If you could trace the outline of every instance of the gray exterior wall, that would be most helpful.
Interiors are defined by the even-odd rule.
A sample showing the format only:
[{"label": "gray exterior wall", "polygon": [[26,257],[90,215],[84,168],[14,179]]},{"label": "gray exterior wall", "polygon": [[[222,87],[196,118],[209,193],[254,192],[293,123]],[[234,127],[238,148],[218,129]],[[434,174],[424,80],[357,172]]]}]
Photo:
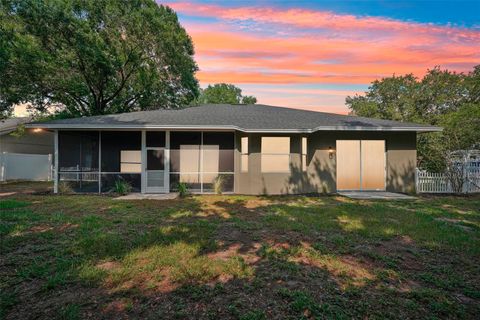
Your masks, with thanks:
[{"label": "gray exterior wall", "polygon": [[[336,140],[357,140],[361,139],[372,140],[385,140],[387,152],[386,157],[386,191],[403,192],[415,192],[416,142],[416,132],[385,132],[333,131],[319,131],[309,135],[295,134],[248,134],[237,131],[235,139],[235,192],[241,194],[285,194],[308,193],[331,193],[336,192],[336,157],[329,158],[329,147],[336,148]],[[290,173],[261,173],[261,140],[261,136],[290,136]],[[240,166],[241,156],[240,152],[241,140],[245,136],[249,137],[249,165],[248,172],[240,172]],[[307,170],[303,171],[301,167],[301,139],[304,135],[308,138]]]},{"label": "gray exterior wall", "polygon": [[44,130],[43,131],[34,133],[32,129],[26,129],[25,134],[20,137],[15,137],[9,134],[0,135],[0,153],[6,152],[9,153],[36,154],[54,154],[53,138],[54,134],[51,132]]}]

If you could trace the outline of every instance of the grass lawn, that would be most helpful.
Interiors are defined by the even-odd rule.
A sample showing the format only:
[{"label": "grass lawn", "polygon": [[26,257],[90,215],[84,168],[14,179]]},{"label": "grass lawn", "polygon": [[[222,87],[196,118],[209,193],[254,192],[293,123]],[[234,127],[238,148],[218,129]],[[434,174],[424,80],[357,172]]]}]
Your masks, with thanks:
[{"label": "grass lawn", "polygon": [[480,314],[480,198],[427,197],[412,201],[361,201],[335,197],[192,196],[181,200],[158,201],[152,200],[120,201],[104,196],[64,196],[17,194],[0,198],[0,319],[81,319],[85,318],[140,319],[184,318],[195,319],[303,319],[324,318],[347,319],[405,318],[432,319],[439,318],[478,319]]}]

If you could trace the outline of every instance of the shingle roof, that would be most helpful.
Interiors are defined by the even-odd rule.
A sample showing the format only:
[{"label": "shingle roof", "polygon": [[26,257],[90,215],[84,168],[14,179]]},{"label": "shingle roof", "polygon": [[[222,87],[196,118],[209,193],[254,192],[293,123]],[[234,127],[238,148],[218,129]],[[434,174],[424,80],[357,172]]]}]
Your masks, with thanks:
[{"label": "shingle roof", "polygon": [[31,119],[30,117],[13,117],[15,118],[10,118],[2,120],[0,120],[0,135],[2,135],[7,134],[16,130],[19,125],[27,123],[32,120]]},{"label": "shingle roof", "polygon": [[154,128],[177,129],[183,128],[196,129],[233,129],[248,132],[312,132],[320,130],[358,130],[435,131],[442,129],[426,125],[352,116],[287,108],[262,105],[223,105],[204,105],[182,109],[170,110],[163,109],[150,111],[144,111],[110,115],[97,116],[57,120],[40,123],[32,123],[28,127],[36,127],[58,129],[94,129],[117,128],[131,129],[140,128]]}]

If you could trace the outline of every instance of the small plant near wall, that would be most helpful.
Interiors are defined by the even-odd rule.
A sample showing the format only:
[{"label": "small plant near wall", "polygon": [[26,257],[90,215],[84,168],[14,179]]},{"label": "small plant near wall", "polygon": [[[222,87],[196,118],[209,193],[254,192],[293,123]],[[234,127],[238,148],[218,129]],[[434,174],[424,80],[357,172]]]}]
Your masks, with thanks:
[{"label": "small plant near wall", "polygon": [[119,179],[115,181],[115,182],[113,190],[114,192],[121,195],[125,195],[131,192],[132,188],[132,187],[128,182],[123,179]]},{"label": "small plant near wall", "polygon": [[70,194],[74,192],[74,191],[70,183],[66,181],[60,181],[58,185],[58,190],[60,194]]},{"label": "small plant near wall", "polygon": [[188,187],[186,183],[182,182],[181,182],[179,183],[178,183],[177,187],[179,194],[179,196],[183,198],[184,197],[188,194]]},{"label": "small plant near wall", "polygon": [[221,194],[223,193],[224,181],[224,177],[221,175],[219,175],[219,176],[215,178],[214,183],[214,192],[217,194]]}]

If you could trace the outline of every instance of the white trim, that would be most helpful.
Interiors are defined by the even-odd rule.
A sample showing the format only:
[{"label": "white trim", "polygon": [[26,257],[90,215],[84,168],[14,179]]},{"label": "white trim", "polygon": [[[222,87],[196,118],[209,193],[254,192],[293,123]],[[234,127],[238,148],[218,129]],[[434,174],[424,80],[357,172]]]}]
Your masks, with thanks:
[{"label": "white trim", "polygon": [[141,138],[141,192],[142,194],[146,193],[146,131],[142,129]]},{"label": "white trim", "polygon": [[54,182],[54,193],[57,194],[58,192],[58,183],[59,163],[58,154],[59,156],[58,147],[58,130],[55,130],[54,137]]},{"label": "white trim", "polygon": [[101,135],[101,131],[99,131],[99,151],[98,168],[98,175],[99,173],[98,180],[98,193],[101,193],[101,173],[102,175],[101,166],[101,146],[101,142],[102,140]]},{"label": "white trim", "polygon": [[164,184],[165,192],[168,193],[170,192],[170,178],[169,180],[170,172],[170,131],[165,131],[165,147],[164,156],[165,160],[164,167],[165,175],[164,180]]},{"label": "white trim", "polygon": [[200,182],[200,192],[203,193],[203,161],[204,157],[203,156],[204,151],[203,134],[203,130],[201,133],[200,152],[200,166],[199,170]]},{"label": "white trim", "polygon": [[206,125],[180,125],[176,126],[164,125],[110,125],[84,124],[43,124],[40,123],[36,124],[27,124],[26,128],[62,129],[69,130],[75,129],[80,130],[97,130],[104,129],[119,130],[119,129],[130,130],[160,129],[167,130],[199,130],[203,131],[208,130],[223,130],[230,131],[235,130],[248,133],[312,133],[318,131],[402,131],[425,132],[443,131],[443,128],[439,127],[406,127],[396,126],[392,127],[374,126],[357,126],[353,127],[347,126],[319,126],[312,129],[249,129],[243,128],[233,125],[218,126]]}]

